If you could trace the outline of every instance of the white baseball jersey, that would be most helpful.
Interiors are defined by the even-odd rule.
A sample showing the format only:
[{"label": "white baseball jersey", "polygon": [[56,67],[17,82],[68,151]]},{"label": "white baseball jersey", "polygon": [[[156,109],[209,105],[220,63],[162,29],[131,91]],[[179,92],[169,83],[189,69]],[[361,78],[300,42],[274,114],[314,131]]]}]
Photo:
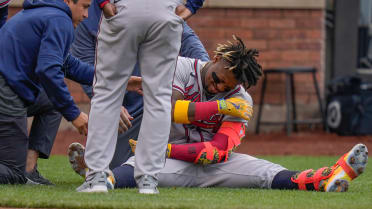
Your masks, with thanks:
[{"label": "white baseball jersey", "polygon": [[[286,168],[279,165],[241,153],[232,153],[227,162],[205,165],[201,165],[174,159],[167,158],[165,166],[158,175],[160,187],[172,187],[176,186],[187,187],[224,187],[247,188],[271,188],[271,184],[275,175]],[[173,89],[182,93],[185,99],[194,102],[202,102],[231,97],[241,97],[247,100],[252,106],[252,100],[249,94],[240,86],[238,86],[229,92],[215,95],[211,98],[207,99],[202,86],[200,71],[205,62],[198,60],[187,58],[179,57],[173,83]],[[198,121],[192,124],[180,124],[172,123],[169,141],[172,143],[181,143],[207,141],[211,140],[222,121],[241,121],[247,123],[245,120],[227,115],[223,117],[222,115],[216,114],[207,121]],[[134,157],[130,157],[125,164],[134,166]]]},{"label": "white baseball jersey", "polygon": [[[192,102],[199,102],[214,101],[220,99],[226,99],[232,97],[240,97],[248,101],[250,105],[253,105],[251,96],[245,91],[243,87],[239,85],[235,88],[228,92],[217,94],[208,99],[202,84],[201,76],[200,72],[202,68],[206,63],[196,59],[181,57],[179,57],[173,83],[173,89],[181,92],[184,96],[184,100],[188,100]],[[235,121],[244,122],[247,126],[247,121],[243,119],[227,115],[215,114],[209,120],[197,121],[190,124],[180,124],[172,123],[169,142],[177,144],[182,143],[189,143],[205,141],[210,141],[218,130],[222,121]]]}]

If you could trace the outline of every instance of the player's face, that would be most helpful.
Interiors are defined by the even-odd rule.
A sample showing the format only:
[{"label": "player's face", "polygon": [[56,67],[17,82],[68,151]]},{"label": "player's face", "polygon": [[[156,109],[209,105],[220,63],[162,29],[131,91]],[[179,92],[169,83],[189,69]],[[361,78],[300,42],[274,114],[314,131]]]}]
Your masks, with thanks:
[{"label": "player's face", "polygon": [[205,80],[206,90],[211,94],[215,94],[225,92],[227,92],[233,89],[239,84],[232,71],[228,70],[229,64],[225,61],[219,57],[215,57],[209,67],[206,73]]},{"label": "player's face", "polygon": [[64,0],[65,2],[69,7],[72,13],[72,19],[74,27],[77,27],[78,24],[86,18],[88,17],[88,9],[91,3],[91,0],[78,0],[77,3],[74,3],[73,0]]}]

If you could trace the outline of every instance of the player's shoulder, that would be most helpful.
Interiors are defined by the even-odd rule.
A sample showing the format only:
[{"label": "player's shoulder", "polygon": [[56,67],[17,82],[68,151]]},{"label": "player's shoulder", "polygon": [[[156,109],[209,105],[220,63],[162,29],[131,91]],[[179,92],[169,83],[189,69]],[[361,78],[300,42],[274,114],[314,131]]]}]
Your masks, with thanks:
[{"label": "player's shoulder", "polygon": [[195,72],[195,68],[196,68],[198,61],[198,60],[192,58],[182,57],[178,57],[176,71],[176,76],[184,77],[194,76]]},{"label": "player's shoulder", "polygon": [[198,61],[198,60],[193,58],[183,57],[179,56],[177,62],[177,69],[179,65],[180,66],[184,68],[189,69],[191,68],[192,70],[195,66],[195,63],[199,62]]}]

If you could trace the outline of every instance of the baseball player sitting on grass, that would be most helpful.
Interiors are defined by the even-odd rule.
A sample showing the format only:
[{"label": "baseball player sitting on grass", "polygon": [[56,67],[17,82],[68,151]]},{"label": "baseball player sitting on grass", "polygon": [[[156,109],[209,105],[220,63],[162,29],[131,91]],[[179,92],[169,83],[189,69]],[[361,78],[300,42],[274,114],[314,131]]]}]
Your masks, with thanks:
[{"label": "baseball player sitting on grass", "polygon": [[[241,39],[233,37],[236,42],[218,46],[215,56],[212,61],[206,62],[194,59],[179,57],[173,83],[172,104],[172,124],[167,153],[165,166],[159,174],[159,186],[164,187],[176,186],[185,187],[226,187],[249,188],[286,189],[315,190],[320,191],[346,191],[351,180],[360,175],[364,170],[367,163],[368,153],[367,147],[362,144],[357,144],[331,167],[324,167],[317,170],[310,169],[300,172],[288,170],[280,165],[244,154],[232,152],[240,143],[245,134],[245,129],[252,114],[252,100],[246,90],[255,85],[262,74],[261,66],[257,62],[258,51],[254,49],[247,49]],[[130,158],[122,165],[114,169],[111,176],[107,177],[107,184],[112,188],[128,188],[136,186],[133,174],[135,156]],[[73,169],[81,175],[85,176],[85,169],[84,160],[72,163]],[[84,148],[81,144],[81,149],[72,154],[83,160]],[[133,147],[135,151],[135,141],[131,141]]]}]

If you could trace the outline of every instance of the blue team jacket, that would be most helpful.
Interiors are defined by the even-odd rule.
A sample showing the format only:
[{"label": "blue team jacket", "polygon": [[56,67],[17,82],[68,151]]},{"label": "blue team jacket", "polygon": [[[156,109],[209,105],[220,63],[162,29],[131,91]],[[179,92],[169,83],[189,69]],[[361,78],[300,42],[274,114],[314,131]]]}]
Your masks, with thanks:
[{"label": "blue team jacket", "polygon": [[88,84],[92,83],[94,71],[93,67],[81,62],[69,54],[69,49],[74,37],[74,30],[71,18],[71,12],[68,6],[61,0],[25,0],[23,6],[24,10],[18,13],[7,22],[0,30],[0,72],[6,80],[8,84],[19,97],[28,105],[33,104],[39,93],[41,88],[45,90],[49,98],[57,110],[60,111],[67,120],[71,121],[79,117],[80,111],[73,100],[64,81],[64,76],[81,83]]}]

